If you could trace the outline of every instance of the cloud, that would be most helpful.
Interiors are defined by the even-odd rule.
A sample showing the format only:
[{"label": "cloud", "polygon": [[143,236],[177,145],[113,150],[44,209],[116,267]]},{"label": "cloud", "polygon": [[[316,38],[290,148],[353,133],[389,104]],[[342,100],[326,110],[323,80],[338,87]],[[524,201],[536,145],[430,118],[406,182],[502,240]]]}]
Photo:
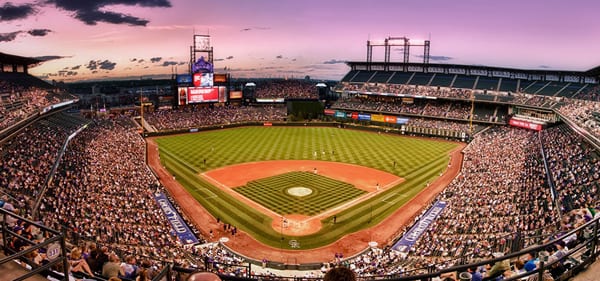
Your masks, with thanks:
[{"label": "cloud", "polygon": [[247,27],[249,28],[244,28],[239,31],[244,32],[246,32],[254,30],[268,30],[271,28],[269,27]]},{"label": "cloud", "polygon": [[217,59],[213,59],[213,61],[216,61],[214,62],[219,61],[223,61],[226,59],[218,58]]},{"label": "cloud", "polygon": [[0,42],[9,42],[15,40],[18,35],[23,32],[21,31],[16,31],[14,32],[4,33],[0,33]]},{"label": "cloud", "polygon": [[173,65],[177,65],[178,63],[179,62],[171,61],[164,61],[162,65],[164,67]]},{"label": "cloud", "polygon": [[58,71],[58,76],[64,76],[62,77],[69,76],[74,76],[78,74],[79,73],[75,71],[71,71],[61,70],[62,71]]},{"label": "cloud", "polygon": [[24,19],[38,12],[37,11],[32,4],[25,4],[16,6],[9,2],[0,7],[0,21],[9,21],[13,20]]},{"label": "cloud", "polygon": [[47,56],[43,56],[33,57],[36,59],[43,61],[48,61],[60,59],[65,58],[67,58],[67,56],[59,56],[53,55],[49,55]]},{"label": "cloud", "polygon": [[116,64],[116,63],[106,60],[104,61],[99,63],[99,68],[105,70],[113,70],[115,68]]},{"label": "cloud", "polygon": [[88,25],[95,25],[99,22],[111,23],[114,24],[126,24],[134,26],[146,26],[149,21],[138,17],[113,11],[108,11],[106,6],[126,5],[131,6],[152,7],[167,8],[172,7],[170,0],[99,0],[93,1],[71,0],[46,0],[46,3],[50,4],[54,4],[57,8],[65,10],[73,13],[73,17],[83,22]]},{"label": "cloud", "polygon": [[344,63],[346,62],[342,60],[330,59],[332,60],[325,61],[321,64],[337,64]]},{"label": "cloud", "polygon": [[162,59],[162,57],[154,57],[149,60],[153,63],[155,63],[160,62]]},{"label": "cloud", "polygon": [[[429,57],[430,61],[446,61],[454,59],[453,57],[445,56],[440,56],[430,55]],[[414,57],[420,58],[424,58],[424,56],[422,55],[417,55]]]},{"label": "cloud", "polygon": [[546,65],[539,65],[538,67],[542,69],[546,69],[551,68],[550,66]]},{"label": "cloud", "polygon": [[45,36],[49,33],[53,31],[52,30],[46,29],[33,29],[26,32],[32,36]]},{"label": "cloud", "polygon": [[71,67],[71,70],[78,70],[81,66],[82,65],[78,65]]},{"label": "cloud", "polygon": [[133,58],[128,61],[133,62],[137,61],[137,58]]},{"label": "cloud", "polygon": [[184,65],[187,63],[184,61],[180,62],[179,61],[178,65]]},{"label": "cloud", "polygon": [[277,57],[276,55],[276,59],[281,59],[284,57],[282,55],[278,55]]},{"label": "cloud", "polygon": [[140,59],[139,58],[138,63],[143,63],[146,61],[144,59]]},{"label": "cloud", "polygon": [[86,69],[93,70],[92,73],[96,73],[98,69],[105,70],[112,70],[116,67],[116,63],[106,60],[102,61],[103,60],[99,60],[93,61],[95,60],[90,60],[88,64],[86,65]]},{"label": "cloud", "polygon": [[233,59],[235,57],[233,56],[227,56],[226,59],[229,60]]}]

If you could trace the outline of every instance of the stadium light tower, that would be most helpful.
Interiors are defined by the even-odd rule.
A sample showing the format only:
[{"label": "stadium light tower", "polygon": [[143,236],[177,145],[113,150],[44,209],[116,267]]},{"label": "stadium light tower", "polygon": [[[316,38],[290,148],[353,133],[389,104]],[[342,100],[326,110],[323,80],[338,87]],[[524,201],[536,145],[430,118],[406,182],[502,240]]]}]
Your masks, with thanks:
[{"label": "stadium light tower", "polygon": [[410,55],[410,47],[412,46],[423,47],[424,52],[423,57],[423,64],[429,64],[430,52],[430,40],[426,40],[422,43],[411,43],[409,38],[405,37],[388,37],[382,42],[367,40],[367,70],[371,71],[371,67],[373,59],[373,47],[384,47],[384,71],[389,71],[389,65],[391,61],[391,51],[392,47],[400,46],[403,47],[403,63],[404,71],[407,71]]}]

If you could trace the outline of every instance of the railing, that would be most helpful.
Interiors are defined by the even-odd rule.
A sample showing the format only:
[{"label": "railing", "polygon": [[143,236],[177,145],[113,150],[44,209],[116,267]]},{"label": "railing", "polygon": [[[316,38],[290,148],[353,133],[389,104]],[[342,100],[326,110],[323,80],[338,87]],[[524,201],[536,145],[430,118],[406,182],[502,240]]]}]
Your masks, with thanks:
[{"label": "railing", "polygon": [[[486,260],[474,263],[455,266],[443,269],[437,269],[435,265],[410,272],[427,272],[426,274],[408,275],[409,271],[400,275],[366,276],[358,277],[358,280],[368,280],[383,279],[395,281],[430,280],[451,274],[456,276],[470,268],[493,264],[507,260],[514,261],[523,255],[532,252],[546,253],[545,250],[550,246],[555,244],[560,240],[571,235],[576,234],[580,242],[573,248],[568,251],[566,255],[556,260],[549,261],[547,255],[539,255],[539,263],[536,269],[531,271],[512,276],[504,279],[506,281],[520,280],[522,278],[538,274],[538,280],[543,280],[542,277],[545,271],[551,268],[555,265],[567,261],[574,262],[573,266],[561,274],[556,280],[566,280],[584,269],[596,260],[600,253],[598,249],[598,232],[600,221],[600,216],[596,218],[585,224],[564,234],[559,238],[548,240],[544,243],[524,249],[520,251],[508,254],[502,257]],[[230,281],[253,280],[288,280],[292,281],[307,280],[322,280],[322,278],[288,277],[276,276],[251,275],[247,278],[222,274],[220,276],[222,280]],[[191,273],[195,269],[190,269],[178,267],[173,267],[173,276],[183,274]]]},{"label": "railing", "polygon": [[[4,264],[16,260],[23,262],[32,267],[31,270],[23,275],[12,280],[14,281],[21,281],[33,276],[50,270],[50,268],[56,265],[62,265],[62,280],[68,280],[68,271],[67,254],[64,235],[59,232],[8,211],[0,208],[0,213],[3,218],[1,223],[2,237],[2,249],[7,256],[0,260],[0,264]],[[44,237],[49,237],[39,244],[14,231],[9,225],[9,222],[23,221],[37,228],[45,234]],[[41,248],[45,248],[49,262],[44,265],[38,265],[26,257],[30,253]],[[12,249],[10,241],[18,241],[26,245],[20,249]]]}]

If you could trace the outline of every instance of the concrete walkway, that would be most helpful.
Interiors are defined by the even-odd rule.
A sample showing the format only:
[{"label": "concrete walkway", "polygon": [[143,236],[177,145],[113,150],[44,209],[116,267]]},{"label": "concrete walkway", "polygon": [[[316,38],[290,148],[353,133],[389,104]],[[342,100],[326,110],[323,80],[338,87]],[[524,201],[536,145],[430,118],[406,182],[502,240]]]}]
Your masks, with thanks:
[{"label": "concrete walkway", "polygon": [[[15,262],[11,261],[4,264],[0,265],[0,280],[14,280],[14,279],[24,275],[29,272],[29,271],[24,268],[20,265]],[[25,280],[31,281],[47,281],[49,280],[40,275],[36,275]],[[0,258],[4,258],[6,256],[2,253],[0,253]]]},{"label": "concrete walkway", "polygon": [[600,260],[598,260],[592,264],[584,271],[580,273],[576,276],[570,279],[570,281],[600,281]]}]

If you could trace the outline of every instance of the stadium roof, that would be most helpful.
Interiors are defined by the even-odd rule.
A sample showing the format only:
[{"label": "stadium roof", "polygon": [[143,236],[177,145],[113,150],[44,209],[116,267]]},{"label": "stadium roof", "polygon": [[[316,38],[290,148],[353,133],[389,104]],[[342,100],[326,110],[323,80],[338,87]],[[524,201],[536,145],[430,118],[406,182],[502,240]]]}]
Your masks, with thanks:
[{"label": "stadium roof", "polygon": [[[430,63],[426,66],[432,68],[438,67],[447,69],[450,68],[472,69],[485,70],[500,71],[515,72],[531,74],[551,74],[574,75],[589,76],[596,77],[600,76],[600,66],[587,71],[560,70],[546,69],[524,69],[504,67],[477,65],[449,64]],[[367,65],[369,62],[361,61],[349,61],[345,63],[351,67],[359,65]],[[425,65],[421,62],[412,62],[405,65],[410,66],[422,67]],[[388,66],[402,66],[406,64],[401,62],[389,62]],[[385,65],[385,62],[371,62],[371,66],[378,65]]]},{"label": "stadium roof", "polygon": [[15,64],[28,65],[37,64],[41,62],[42,61],[34,58],[26,57],[25,57],[14,55],[7,54],[3,53],[0,52],[0,63],[11,64]]},{"label": "stadium roof", "polygon": [[598,66],[596,67],[591,69],[587,71],[586,72],[587,75],[592,76],[600,77],[600,66]]}]

